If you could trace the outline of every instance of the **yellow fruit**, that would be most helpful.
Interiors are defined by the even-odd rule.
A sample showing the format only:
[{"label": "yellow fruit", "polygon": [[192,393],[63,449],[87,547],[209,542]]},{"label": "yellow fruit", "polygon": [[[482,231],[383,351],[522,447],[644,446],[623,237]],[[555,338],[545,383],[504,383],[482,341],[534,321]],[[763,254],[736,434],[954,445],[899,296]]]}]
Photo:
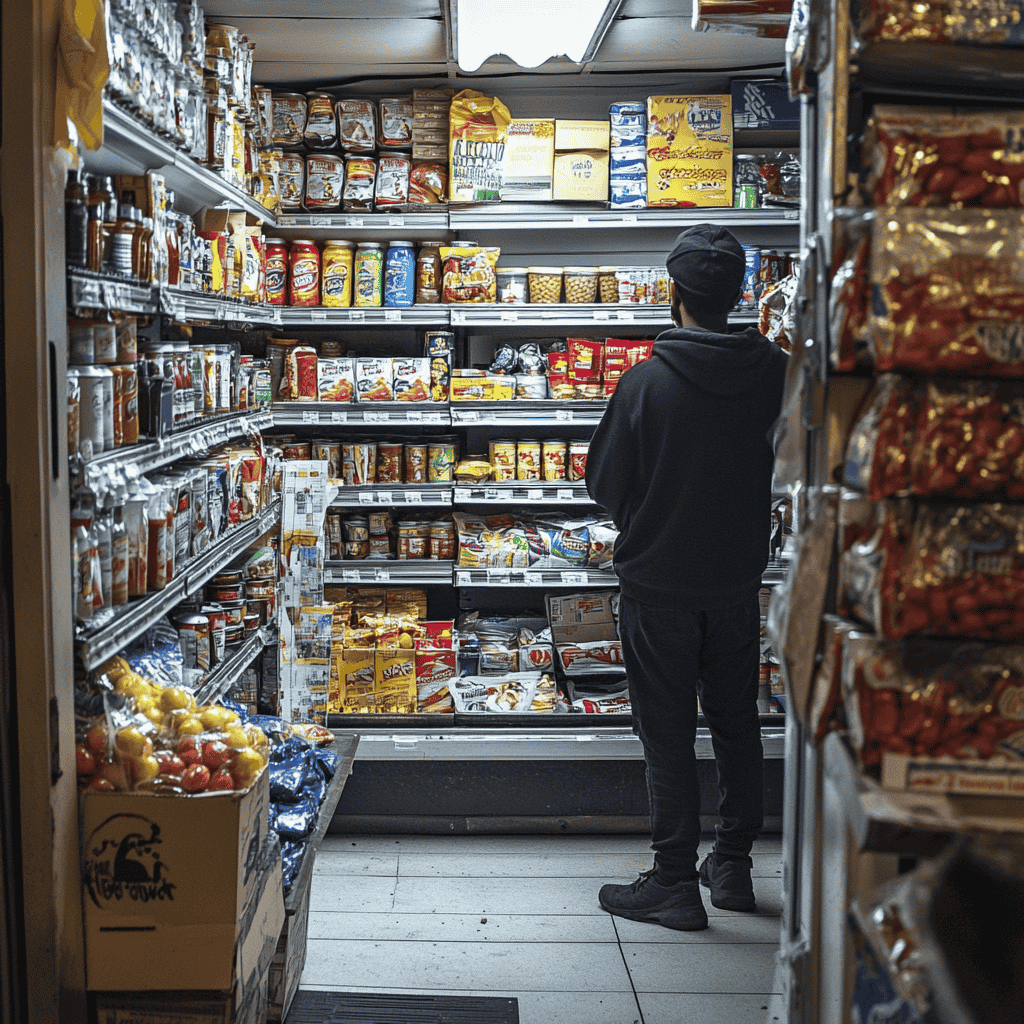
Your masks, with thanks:
[{"label": "yellow fruit", "polygon": [[264,760],[258,752],[250,747],[238,751],[231,760],[228,766],[238,788],[243,789],[252,785],[264,767]]},{"label": "yellow fruit", "polygon": [[174,727],[176,734],[180,736],[199,735],[206,731],[201,720],[196,715],[185,715],[178,718],[174,723]]},{"label": "yellow fruit", "polygon": [[208,706],[200,710],[199,717],[208,730],[213,731],[221,730],[240,723],[237,714],[229,709],[221,706]]},{"label": "yellow fruit", "polygon": [[118,751],[128,757],[135,758],[142,758],[153,753],[152,741],[136,726],[129,726],[119,729],[115,735],[115,745]]},{"label": "yellow fruit", "polygon": [[158,707],[152,706],[142,712],[146,718],[156,726],[163,727],[165,715]]},{"label": "yellow fruit", "polygon": [[269,742],[266,736],[261,729],[257,726],[250,724],[244,727],[250,742],[251,746],[259,751],[265,750],[269,748]]},{"label": "yellow fruit", "polygon": [[239,726],[228,728],[225,732],[225,740],[229,746],[239,750],[250,747],[250,739],[245,730]]},{"label": "yellow fruit", "polygon": [[160,763],[154,755],[150,754],[145,756],[131,758],[129,762],[133,781],[136,784],[153,778],[160,772]]},{"label": "yellow fruit", "polygon": [[163,690],[160,696],[160,705],[164,711],[169,712],[180,709],[192,710],[194,713],[197,709],[197,704],[191,692],[181,687],[168,687]]}]

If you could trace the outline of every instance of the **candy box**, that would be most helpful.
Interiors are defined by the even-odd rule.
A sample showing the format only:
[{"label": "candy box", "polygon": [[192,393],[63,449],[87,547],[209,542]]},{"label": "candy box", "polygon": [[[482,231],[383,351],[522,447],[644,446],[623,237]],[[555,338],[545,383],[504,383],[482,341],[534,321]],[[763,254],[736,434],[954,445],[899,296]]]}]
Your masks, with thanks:
[{"label": "candy box", "polygon": [[425,357],[394,359],[394,398],[400,401],[419,402],[431,400],[431,360]]},{"label": "candy box", "polygon": [[604,351],[604,342],[599,339],[577,338],[567,338],[568,354],[568,380],[574,383],[598,383],[602,378],[602,371]]},{"label": "candy box", "polygon": [[555,140],[555,122],[550,119],[514,119],[507,125],[507,135],[503,159],[500,193],[502,201],[525,201],[548,200],[552,199],[552,182]]},{"label": "candy box", "polygon": [[393,380],[393,360],[389,358],[356,358],[355,363],[356,393],[358,402],[383,401],[390,401],[394,399]]},{"label": "candy box", "polygon": [[[269,939],[271,957],[284,919],[280,852],[275,842],[276,860],[264,858],[269,832],[269,778],[267,771],[245,792],[207,793],[184,796],[87,790],[81,794],[83,899],[87,989],[104,992],[179,989],[185,981],[191,989],[229,991],[261,956],[264,941]],[[124,971],[128,962],[146,962],[146,971]],[[182,954],[189,950],[188,971],[182,972]]]},{"label": "candy box", "polygon": [[374,692],[376,706],[378,713],[406,713],[415,712],[417,705],[417,696],[414,651],[400,648],[378,648],[375,653]]},{"label": "candy box", "polygon": [[374,711],[375,652],[373,648],[345,648],[340,652],[339,678],[341,683],[342,705],[340,709],[343,713],[364,713]]}]

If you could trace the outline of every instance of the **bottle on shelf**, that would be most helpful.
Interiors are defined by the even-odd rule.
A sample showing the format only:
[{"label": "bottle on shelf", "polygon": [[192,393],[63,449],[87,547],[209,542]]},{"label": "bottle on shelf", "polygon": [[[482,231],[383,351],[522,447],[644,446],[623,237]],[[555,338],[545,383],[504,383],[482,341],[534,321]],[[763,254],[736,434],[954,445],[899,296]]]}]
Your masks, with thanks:
[{"label": "bottle on shelf", "polygon": [[133,250],[135,241],[135,229],[134,208],[127,204],[119,204],[118,216],[113,225],[110,244],[110,269],[113,273],[123,277],[129,278],[134,276]]},{"label": "bottle on shelf", "polygon": [[87,269],[98,272],[103,271],[107,261],[109,241],[108,225],[111,221],[111,207],[114,207],[114,220],[116,220],[116,202],[113,190],[112,181],[109,177],[93,176],[90,180],[90,184],[87,201],[88,210],[87,241]]},{"label": "bottle on shelf", "polygon": [[77,170],[72,170],[68,177],[65,192],[65,253],[67,266],[86,267],[88,259],[88,235],[89,209],[87,203],[87,193],[82,174]]}]

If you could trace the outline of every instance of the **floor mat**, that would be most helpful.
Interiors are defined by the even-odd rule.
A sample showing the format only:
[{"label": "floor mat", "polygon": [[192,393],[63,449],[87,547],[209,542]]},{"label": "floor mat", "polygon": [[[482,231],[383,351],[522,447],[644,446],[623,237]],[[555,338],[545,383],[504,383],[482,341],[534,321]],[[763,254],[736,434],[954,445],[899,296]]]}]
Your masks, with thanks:
[{"label": "floor mat", "polygon": [[286,1019],[286,1024],[519,1024],[518,1002],[516,998],[498,997],[423,995],[400,995],[365,993],[346,993],[300,989],[296,994]]}]

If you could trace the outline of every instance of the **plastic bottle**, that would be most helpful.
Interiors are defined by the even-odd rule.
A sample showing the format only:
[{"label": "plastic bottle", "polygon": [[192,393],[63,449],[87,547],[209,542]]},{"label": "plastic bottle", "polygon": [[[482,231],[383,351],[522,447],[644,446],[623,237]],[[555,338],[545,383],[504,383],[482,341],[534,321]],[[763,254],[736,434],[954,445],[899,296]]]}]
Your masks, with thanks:
[{"label": "plastic bottle", "polygon": [[65,252],[67,266],[86,267],[88,258],[88,235],[89,209],[86,202],[87,194],[82,175],[76,170],[72,170],[68,177],[65,193]]}]

